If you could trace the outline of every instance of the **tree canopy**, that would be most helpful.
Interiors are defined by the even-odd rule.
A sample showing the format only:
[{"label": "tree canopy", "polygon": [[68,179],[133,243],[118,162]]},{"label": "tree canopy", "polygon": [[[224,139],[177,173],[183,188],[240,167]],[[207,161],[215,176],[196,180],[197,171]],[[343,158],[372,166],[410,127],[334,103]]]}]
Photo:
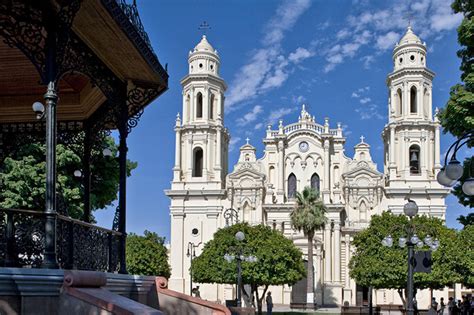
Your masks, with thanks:
[{"label": "tree canopy", "polygon": [[127,236],[126,249],[126,259],[127,269],[130,274],[156,276],[161,276],[169,278],[171,273],[171,269],[168,261],[167,250],[164,244],[165,238],[159,237],[157,233],[144,230],[144,236],[141,236],[131,233]]},{"label": "tree canopy", "polygon": [[[236,255],[240,248],[244,255],[252,255],[258,258],[258,262],[242,262],[242,283],[251,285],[252,291],[256,293],[259,312],[261,312],[262,301],[269,285],[293,284],[304,277],[305,271],[302,253],[292,242],[281,233],[263,225],[251,226],[246,223],[239,223],[232,226],[220,229],[215,233],[213,239],[206,243],[201,254],[193,260],[192,267],[193,280],[202,283],[223,283],[232,284],[236,282],[237,274],[236,261],[228,262],[223,258],[225,254]],[[241,230],[245,235],[245,239],[240,242],[235,239],[235,234]],[[263,295],[259,297],[257,287],[264,286]]]},{"label": "tree canopy", "polygon": [[[462,48],[457,53],[458,57],[461,58],[461,67],[460,65],[462,83],[456,85],[451,88],[450,97],[445,108],[443,108],[438,116],[446,134],[448,132],[457,137],[460,137],[467,132],[474,130],[474,2],[470,0],[453,0],[452,8],[455,13],[462,13],[464,16],[462,23],[458,28],[458,41]],[[474,207],[474,196],[466,196],[461,189],[463,183],[469,176],[469,166],[472,159],[466,159],[464,163],[465,168],[464,175],[454,189],[454,193],[458,198],[460,203],[466,206]],[[472,147],[474,143],[470,142],[468,146]]]},{"label": "tree canopy", "polygon": [[[0,190],[0,208],[15,208],[35,210],[40,210],[44,208],[45,199],[46,179],[45,144],[37,142],[30,143],[21,145],[8,156],[0,166],[0,182],[2,186]],[[75,178],[74,171],[83,169],[80,156],[81,148],[76,145],[65,146],[58,143],[56,152],[57,160],[57,182],[58,206],[64,205],[69,215],[74,218],[82,219],[83,209],[83,195],[84,191],[81,178]],[[95,210],[104,208],[110,205],[116,199],[119,185],[119,165],[117,159],[104,156],[102,150],[106,148],[110,149],[114,157],[118,149],[112,137],[105,137],[99,147],[91,152],[91,209]],[[137,165],[135,162],[127,161],[128,177]]]},{"label": "tree canopy", "polygon": [[465,215],[460,215],[457,219],[459,223],[463,225],[464,228],[470,225],[474,225],[474,213],[469,213],[468,215],[464,216]]},{"label": "tree canopy", "polygon": [[[403,299],[401,292],[406,287],[407,275],[407,249],[398,247],[398,237],[407,237],[403,227],[409,223],[408,217],[401,215],[394,215],[385,211],[382,215],[373,215],[368,228],[355,235],[353,244],[357,250],[350,262],[350,275],[359,285],[377,288],[397,289]],[[466,245],[460,246],[455,230],[447,228],[440,219],[424,216],[417,216],[412,219],[417,236],[423,239],[428,235],[439,239],[440,245],[437,251],[432,252],[432,273],[415,273],[414,277],[415,289],[422,289],[429,288],[434,289],[442,288],[453,283],[464,283],[466,275],[460,272],[460,268],[463,264],[467,249]],[[388,234],[394,238],[394,246],[390,248],[384,247],[381,242]],[[426,246],[421,249],[416,248],[416,250],[429,250]]]},{"label": "tree canopy", "polygon": [[319,196],[319,192],[314,188],[306,186],[301,193],[299,192],[296,193],[296,203],[294,208],[290,215],[292,226],[299,231],[302,231],[307,238],[308,257],[307,280],[307,303],[314,303],[314,286],[313,263],[313,238],[316,230],[321,229],[327,221],[326,215],[326,208]]}]

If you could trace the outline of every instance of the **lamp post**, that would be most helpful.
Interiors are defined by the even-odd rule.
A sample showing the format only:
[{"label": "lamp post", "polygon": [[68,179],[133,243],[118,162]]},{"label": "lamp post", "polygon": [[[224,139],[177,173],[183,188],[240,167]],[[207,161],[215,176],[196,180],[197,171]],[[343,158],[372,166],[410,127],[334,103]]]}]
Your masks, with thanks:
[{"label": "lamp post", "polygon": [[[472,131],[466,133],[454,142],[449,148],[445,157],[444,165],[439,173],[438,172],[437,179],[438,183],[446,187],[453,187],[463,175],[464,169],[463,165],[457,160],[456,155],[460,148],[469,143],[474,141],[474,132]],[[469,170],[468,178],[464,182],[462,186],[462,192],[468,196],[474,196],[474,163],[472,158],[471,160]],[[449,163],[447,163],[450,154],[453,149],[453,151]]]},{"label": "lamp post", "polygon": [[189,258],[190,258],[190,296],[192,296],[193,285],[192,278],[192,264],[193,258],[197,257],[196,256],[195,249],[196,248],[201,244],[201,242],[197,244],[197,245],[191,242],[188,242],[188,244],[186,256]]},{"label": "lamp post", "polygon": [[[414,247],[415,245],[420,248],[426,244],[428,246],[434,251],[439,247],[439,242],[437,239],[433,241],[429,235],[426,236],[424,241],[422,240],[416,235],[412,220],[418,212],[418,207],[415,201],[408,199],[408,202],[404,206],[404,214],[409,217],[409,224],[405,227],[406,237],[400,237],[398,243],[399,247],[403,248],[406,246],[408,250],[408,264],[407,287],[407,315],[414,315],[414,283],[413,279],[415,262],[414,264]],[[393,239],[390,234],[382,240],[382,245],[388,247],[393,247]]]},{"label": "lamp post", "polygon": [[[255,263],[258,259],[253,255],[245,256],[243,254],[243,249],[241,243],[236,249],[236,255],[227,254],[223,255],[225,260],[230,263],[235,259],[237,264],[237,307],[242,307],[241,301],[241,297],[242,275],[241,262],[243,261]],[[242,231],[238,231],[235,235],[235,239],[240,243],[244,240],[245,239],[245,235]]]}]

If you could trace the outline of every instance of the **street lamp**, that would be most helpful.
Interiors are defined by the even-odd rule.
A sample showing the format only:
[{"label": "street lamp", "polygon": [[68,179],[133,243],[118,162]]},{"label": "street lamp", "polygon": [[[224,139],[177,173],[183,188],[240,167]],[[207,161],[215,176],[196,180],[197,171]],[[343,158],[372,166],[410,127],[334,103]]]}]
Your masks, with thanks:
[{"label": "street lamp", "polygon": [[[466,133],[453,143],[449,148],[446,154],[445,158],[444,165],[440,171],[437,176],[437,181],[442,185],[446,187],[453,187],[458,181],[462,177],[464,170],[464,166],[456,158],[456,154],[462,146],[474,141],[474,132],[471,131]],[[469,171],[468,178],[464,182],[462,186],[462,190],[465,195],[470,196],[474,196],[474,170],[473,172],[474,164],[472,158],[469,167]],[[454,150],[451,156],[449,163],[447,163],[451,150]]]},{"label": "street lamp", "polygon": [[[235,255],[230,254],[226,253],[223,258],[229,263],[236,259],[237,265],[237,307],[242,307],[241,301],[241,297],[242,275],[241,262],[244,261],[254,263],[258,261],[257,257],[251,255],[247,256],[243,255],[243,250],[240,244],[236,249],[237,254]],[[240,243],[245,239],[245,235],[242,231],[238,231],[235,235],[235,239]]]},{"label": "street lamp", "polygon": [[[418,207],[415,201],[408,199],[408,201],[404,206],[404,214],[409,217],[409,223],[405,228],[407,234],[406,237],[400,237],[398,241],[398,246],[401,248],[408,247],[408,262],[407,297],[407,315],[413,315],[414,313],[413,303],[414,297],[414,284],[413,280],[414,268],[414,247],[415,245],[420,248],[426,245],[433,251],[437,250],[439,246],[439,242],[437,239],[433,240],[430,235],[427,235],[423,241],[416,235],[412,220],[418,212]],[[387,235],[382,241],[382,245],[389,248],[393,246],[394,241],[391,235]]]},{"label": "street lamp", "polygon": [[195,248],[200,247],[198,246],[202,243],[201,242],[197,244],[197,245],[191,242],[188,242],[188,245],[186,255],[190,260],[190,296],[192,296],[193,285],[192,278],[192,264],[193,258],[195,258],[196,257]]}]

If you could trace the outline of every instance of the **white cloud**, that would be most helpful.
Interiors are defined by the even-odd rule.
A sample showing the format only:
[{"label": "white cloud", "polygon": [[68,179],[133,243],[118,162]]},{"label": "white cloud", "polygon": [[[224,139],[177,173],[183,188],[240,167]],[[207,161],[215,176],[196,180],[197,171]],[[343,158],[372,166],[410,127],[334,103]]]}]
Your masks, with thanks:
[{"label": "white cloud", "polygon": [[229,151],[231,152],[236,149],[236,148],[238,144],[241,140],[241,138],[239,137],[234,137],[236,138],[231,138],[229,142]]},{"label": "white cloud", "polygon": [[242,117],[237,119],[237,125],[242,126],[244,126],[256,120],[259,114],[263,112],[263,109],[261,105],[257,105],[253,107],[252,110],[247,113]]},{"label": "white cloud", "polygon": [[362,12],[349,16],[343,28],[339,30],[334,30],[335,35],[332,40],[327,41],[331,45],[326,49],[321,49],[327,62],[323,69],[324,73],[334,69],[340,64],[357,56],[363,48],[368,48],[363,50],[366,55],[358,58],[363,64],[364,68],[369,68],[374,61],[375,56],[393,47],[405,32],[408,25],[408,17],[411,16],[410,20],[414,32],[424,41],[434,41],[443,37],[446,31],[456,28],[462,20],[462,14],[454,14],[450,6],[450,1],[442,0],[401,0],[394,2],[385,2],[387,7],[375,10],[367,6],[362,7]]},{"label": "white cloud", "polygon": [[374,104],[369,104],[362,107],[356,108],[355,111],[360,114],[360,119],[363,120],[374,119],[372,118],[379,119],[384,119],[384,116],[379,113],[378,110],[378,106]]},{"label": "white cloud", "polygon": [[371,101],[371,98],[369,97],[365,97],[359,100],[361,104],[365,104]]},{"label": "white cloud", "polygon": [[[287,80],[289,73],[287,68],[288,62],[281,54],[281,41],[283,40],[285,33],[291,29],[303,13],[308,9],[311,4],[311,0],[284,0],[278,7],[275,14],[270,20],[265,27],[265,34],[262,40],[263,47],[256,50],[250,59],[235,75],[233,80],[230,85],[226,101],[226,106],[227,110],[231,110],[236,104],[249,100],[268,90],[279,87]],[[299,59],[294,55],[295,62],[303,60],[304,51],[299,51]]]},{"label": "white cloud", "polygon": [[400,39],[400,35],[396,32],[390,31],[384,35],[378,36],[377,39],[376,43],[376,47],[381,50],[386,50],[390,48],[393,48],[397,41]]},{"label": "white cloud", "polygon": [[354,98],[359,98],[360,96],[361,95],[356,92],[352,92],[352,93],[351,97]]},{"label": "white cloud", "polygon": [[256,130],[260,129],[264,126],[263,123],[257,123],[254,128]]},{"label": "white cloud", "polygon": [[308,58],[313,56],[314,54],[315,53],[311,52],[305,48],[299,47],[297,49],[288,56],[288,60],[296,64]]},{"label": "white cloud", "polygon": [[297,107],[293,107],[291,108],[281,108],[271,111],[269,115],[267,120],[268,124],[273,124],[277,122],[278,120],[287,115],[294,112],[299,108]]},{"label": "white cloud", "polygon": [[284,32],[292,28],[300,16],[308,9],[311,4],[311,0],[287,0],[282,3],[277,9],[276,13],[274,16],[266,26],[266,35],[263,40],[263,43],[268,46],[269,45],[279,44],[284,36]]}]

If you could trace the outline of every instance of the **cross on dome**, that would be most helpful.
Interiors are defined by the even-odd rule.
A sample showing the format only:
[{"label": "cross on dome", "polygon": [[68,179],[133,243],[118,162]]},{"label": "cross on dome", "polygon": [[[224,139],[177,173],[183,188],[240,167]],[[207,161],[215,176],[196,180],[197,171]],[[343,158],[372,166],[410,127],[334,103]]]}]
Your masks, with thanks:
[{"label": "cross on dome", "polygon": [[250,138],[249,140],[248,136],[245,140],[246,140],[246,144],[249,145]]},{"label": "cross on dome", "polygon": [[360,139],[361,143],[365,143],[364,142],[365,137],[362,135],[361,134]]}]

